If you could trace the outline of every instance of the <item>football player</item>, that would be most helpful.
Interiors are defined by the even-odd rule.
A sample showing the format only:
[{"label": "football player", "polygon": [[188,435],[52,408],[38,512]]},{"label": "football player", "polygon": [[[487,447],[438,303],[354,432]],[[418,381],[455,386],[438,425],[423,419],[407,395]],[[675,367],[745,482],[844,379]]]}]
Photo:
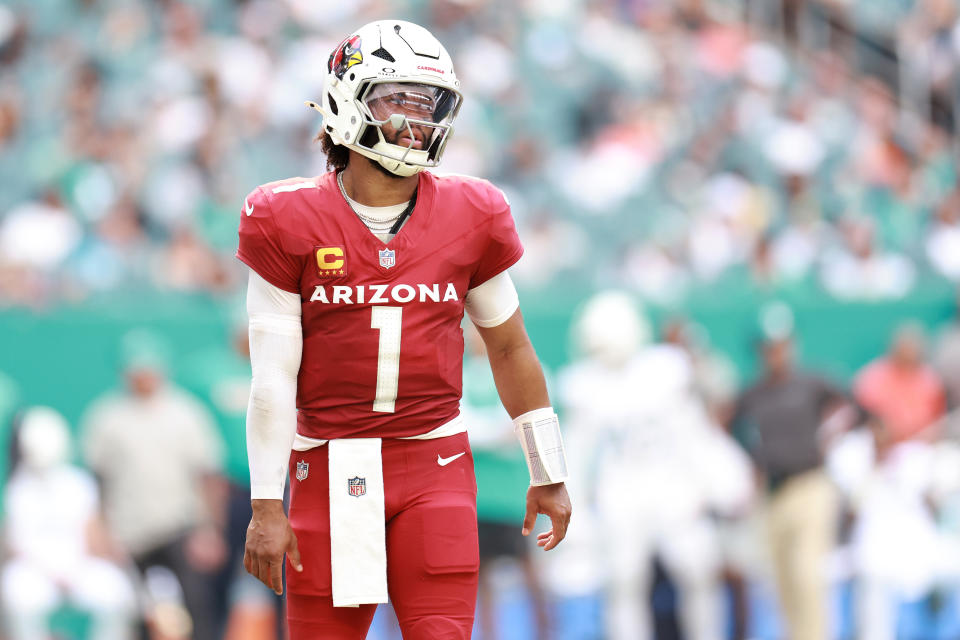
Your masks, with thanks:
[{"label": "football player", "polygon": [[[605,571],[606,638],[610,640],[648,640],[655,636],[652,612],[645,600],[654,582],[654,558],[660,560],[678,593],[678,615],[683,637],[693,640],[719,640],[724,634],[720,573],[721,550],[712,513],[729,513],[749,499],[752,478],[748,461],[729,437],[710,421],[702,403],[694,392],[692,362],[678,346],[653,342],[650,323],[629,294],[606,290],[588,300],[573,326],[582,357],[560,373],[559,397],[564,406],[571,446],[570,465],[579,481],[571,486],[579,507],[586,506],[586,517],[564,548],[570,559],[551,557],[549,564],[568,562],[552,573],[579,571],[583,583],[590,583],[591,571]],[[596,532],[585,537],[584,530]]]},{"label": "football player", "polygon": [[[482,335],[502,402],[512,418],[532,476],[521,533],[528,536],[539,512],[551,517],[552,529],[538,535],[538,545],[552,550],[565,536],[571,509],[564,483],[567,473],[558,423],[550,404],[539,362],[524,328],[517,295],[507,271],[523,252],[504,194],[483,179],[440,176],[425,170],[438,166],[462,100],[450,56],[428,30],[406,21],[384,20],[367,24],[343,41],[330,57],[320,102],[308,104],[323,114],[321,142],[332,171],[314,178],[294,178],[260,186],[246,197],[241,216],[238,257],[250,267],[247,299],[253,379],[247,419],[253,514],[248,530],[244,560],[247,570],[280,594],[286,553],[288,620],[292,640],[364,638],[378,602],[392,601],[405,639],[457,639],[471,637],[478,576],[476,486],[466,428],[459,414],[463,352],[462,317],[465,310]],[[288,468],[291,486],[289,519],[281,503]]]}]

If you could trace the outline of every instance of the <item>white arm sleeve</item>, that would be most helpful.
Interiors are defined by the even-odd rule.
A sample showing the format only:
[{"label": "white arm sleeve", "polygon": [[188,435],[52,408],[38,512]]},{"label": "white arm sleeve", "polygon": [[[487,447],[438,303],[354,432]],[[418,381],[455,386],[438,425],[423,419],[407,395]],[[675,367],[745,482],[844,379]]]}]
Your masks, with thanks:
[{"label": "white arm sleeve", "polygon": [[479,327],[488,328],[498,326],[510,318],[519,306],[518,294],[512,281],[507,271],[504,271],[467,292],[465,299],[465,310],[474,324]]},{"label": "white arm sleeve", "polygon": [[299,295],[279,289],[251,270],[248,277],[247,308],[249,319],[249,338],[252,378],[246,423],[247,449],[250,469],[251,499],[283,499],[289,457],[296,431],[297,420],[296,405],[297,379],[302,353],[301,302]]}]

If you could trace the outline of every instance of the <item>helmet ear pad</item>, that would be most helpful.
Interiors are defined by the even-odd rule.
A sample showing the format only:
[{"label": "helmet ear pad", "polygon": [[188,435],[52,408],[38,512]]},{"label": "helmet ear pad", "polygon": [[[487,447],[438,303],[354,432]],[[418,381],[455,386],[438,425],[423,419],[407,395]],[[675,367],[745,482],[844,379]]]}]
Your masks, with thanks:
[{"label": "helmet ear pad", "polygon": [[336,82],[336,86],[325,87],[324,92],[328,109],[324,110],[324,125],[334,142],[346,146],[351,146],[356,143],[358,137],[361,133],[365,123],[365,119],[351,93],[345,94],[342,90],[347,88],[340,82]]}]

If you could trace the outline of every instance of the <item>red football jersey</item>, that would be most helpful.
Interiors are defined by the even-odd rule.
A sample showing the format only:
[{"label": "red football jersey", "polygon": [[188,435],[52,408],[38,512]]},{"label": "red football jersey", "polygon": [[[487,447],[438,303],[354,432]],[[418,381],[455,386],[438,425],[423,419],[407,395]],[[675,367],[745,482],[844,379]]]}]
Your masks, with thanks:
[{"label": "red football jersey", "polygon": [[415,208],[398,234],[387,245],[378,239],[352,211],[338,188],[334,171],[315,178],[294,178],[257,187],[246,199],[240,221],[238,257],[271,284],[302,297],[303,352],[298,381],[298,432],[312,438],[363,437],[397,437],[424,434],[457,416],[462,386],[463,337],[461,327],[466,292],[512,266],[523,252],[504,194],[484,180],[462,177],[442,177],[421,171]]}]

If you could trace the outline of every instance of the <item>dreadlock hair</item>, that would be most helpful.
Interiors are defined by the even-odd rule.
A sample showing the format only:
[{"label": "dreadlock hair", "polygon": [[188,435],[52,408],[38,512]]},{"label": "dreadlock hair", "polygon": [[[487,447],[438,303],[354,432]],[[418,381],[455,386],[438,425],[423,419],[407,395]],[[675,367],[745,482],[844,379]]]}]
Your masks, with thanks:
[{"label": "dreadlock hair", "polygon": [[349,152],[348,148],[342,145],[334,143],[328,132],[324,129],[316,136],[315,141],[319,141],[322,150],[326,156],[327,160],[327,168],[340,172],[344,170],[347,166],[349,161]]}]

